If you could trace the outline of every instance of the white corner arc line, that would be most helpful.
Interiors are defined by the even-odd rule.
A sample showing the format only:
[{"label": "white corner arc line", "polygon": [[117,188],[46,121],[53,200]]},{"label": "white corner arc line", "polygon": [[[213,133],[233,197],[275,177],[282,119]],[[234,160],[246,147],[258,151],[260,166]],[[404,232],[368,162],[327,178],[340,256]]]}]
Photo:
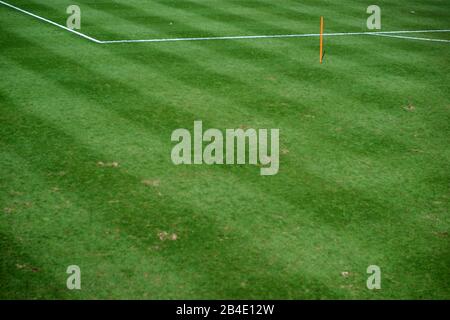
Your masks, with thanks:
[{"label": "white corner arc line", "polygon": [[[0,4],[2,4],[13,9],[31,16],[35,18],[63,29],[95,43],[100,44],[138,43],[155,42],[167,42],[190,41],[224,40],[255,39],[282,38],[318,37],[321,35],[317,33],[303,34],[259,35],[224,36],[204,37],[169,38],[140,39],[120,40],[108,40],[102,41],[57,23],[10,4],[0,0]],[[388,36],[400,38],[406,38],[418,40],[423,40],[427,38],[404,37],[400,36],[393,36],[396,34],[425,33],[450,32],[450,29],[438,29],[436,30],[411,30],[372,32],[356,32],[326,33],[323,35],[327,37],[336,36],[346,36],[369,35]],[[450,42],[446,40],[430,39],[426,41]]]},{"label": "white corner arc line", "polygon": [[21,12],[48,23],[58,27],[75,34],[86,39],[96,43],[102,43],[102,41],[100,41],[94,38],[77,31],[76,31],[50,20],[37,15],[30,12],[17,7],[3,1],[0,1],[0,4],[2,4],[6,6]]},{"label": "white corner arc line", "polygon": [[381,36],[386,37],[403,39],[414,40],[426,41],[437,42],[445,42],[449,43],[450,41],[450,40],[440,39],[425,38],[417,37],[403,36],[399,35],[387,34],[373,34],[371,35],[377,36]]}]

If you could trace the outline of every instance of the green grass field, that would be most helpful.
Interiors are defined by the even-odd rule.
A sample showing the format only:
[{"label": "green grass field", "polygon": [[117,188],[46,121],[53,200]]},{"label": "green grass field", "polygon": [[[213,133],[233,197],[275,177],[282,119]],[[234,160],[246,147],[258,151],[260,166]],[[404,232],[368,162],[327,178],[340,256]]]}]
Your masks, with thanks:
[{"label": "green grass field", "polygon": [[[110,44],[98,44],[0,4],[0,299],[426,299],[450,299],[450,87],[450,43],[371,36],[325,37],[325,62],[319,65],[319,41],[318,37]],[[65,26],[67,5],[78,4],[82,10],[81,32],[101,40],[319,33],[319,16],[325,16],[326,32],[365,32],[369,1],[355,0],[279,0],[176,0],[129,1],[9,0],[11,4]],[[192,129],[195,119],[208,128],[280,128],[280,172],[274,176],[261,176],[257,165],[174,165],[171,160],[171,133],[178,128]],[[450,29],[450,4],[449,0],[378,1],[382,11],[382,31]],[[367,266],[379,265],[382,272],[382,290],[367,290]],[[80,265],[82,290],[67,290],[68,265]],[[414,34],[415,38],[450,39],[450,33]]]}]

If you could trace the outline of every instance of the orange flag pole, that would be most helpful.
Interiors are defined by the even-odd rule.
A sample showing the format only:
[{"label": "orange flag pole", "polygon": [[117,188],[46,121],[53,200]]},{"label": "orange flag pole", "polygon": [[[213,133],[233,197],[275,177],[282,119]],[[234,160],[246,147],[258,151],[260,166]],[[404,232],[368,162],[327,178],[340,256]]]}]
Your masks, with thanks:
[{"label": "orange flag pole", "polygon": [[323,42],[324,24],[324,20],[323,16],[321,16],[320,25],[320,61],[321,65],[323,61]]}]

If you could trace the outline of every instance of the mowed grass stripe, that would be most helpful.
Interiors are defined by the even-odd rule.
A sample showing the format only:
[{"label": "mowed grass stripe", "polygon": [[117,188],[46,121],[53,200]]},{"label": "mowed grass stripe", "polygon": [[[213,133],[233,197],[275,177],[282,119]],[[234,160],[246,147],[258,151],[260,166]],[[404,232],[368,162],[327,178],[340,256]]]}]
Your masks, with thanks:
[{"label": "mowed grass stripe", "polygon": [[[74,163],[74,167],[76,164],[76,167],[80,169],[81,168],[83,167],[83,163],[77,163],[76,159],[73,158],[71,159]],[[57,139],[61,139],[63,135],[60,133],[58,133],[58,134],[51,135],[59,138]],[[100,213],[99,210],[98,205],[94,207],[96,214],[96,215]],[[112,222],[111,219],[111,215],[108,215],[108,222]],[[208,225],[208,229],[211,229],[212,226],[210,222]],[[70,146],[73,146],[73,143],[68,143],[70,144],[64,143]],[[69,168],[65,167],[70,173],[70,166]],[[43,138],[48,139],[48,136],[44,136]],[[111,181],[109,179],[108,182],[111,185]],[[88,189],[88,192],[92,192],[93,191]],[[131,220],[129,223],[132,224],[133,224]],[[54,163],[53,165],[56,165],[58,163]],[[142,224],[137,224],[140,226],[142,226]],[[35,150],[29,150],[32,152]],[[24,156],[29,156],[29,154],[28,154]],[[51,162],[49,165],[51,165],[53,164]],[[123,183],[123,181],[125,179],[121,179]],[[64,140],[63,138],[63,142],[65,142]],[[85,185],[85,187],[89,187],[87,186]],[[88,176],[92,176],[92,173],[91,175]],[[48,125],[45,126],[48,127]],[[112,185],[116,185],[114,184],[112,184]],[[97,188],[99,187],[97,186],[96,186]],[[248,259],[248,257],[245,258]],[[36,168],[39,169],[41,168]]]},{"label": "mowed grass stripe", "polygon": [[[297,24],[294,19],[290,23],[281,17],[272,19],[264,19],[263,12],[256,14],[260,9],[268,6],[261,6],[261,2],[250,3],[243,7],[235,2],[226,3],[219,6],[213,1],[199,3],[195,1],[187,2],[165,2],[160,4],[155,0],[143,6],[141,2],[131,1],[129,5],[124,6],[119,1],[107,4],[101,4],[80,3],[84,9],[84,27],[90,32],[95,31],[94,24],[98,23],[105,28],[114,30],[117,34],[122,30],[131,29],[130,36],[139,35],[145,38],[149,38],[145,34],[146,30],[156,29],[153,35],[182,35],[186,29],[183,23],[178,23],[177,18],[181,19],[186,22],[197,22],[189,13],[198,12],[197,16],[203,14],[214,18],[207,12],[218,12],[236,18],[228,21],[242,27],[255,25],[265,28],[266,22],[261,23],[261,20],[265,20],[272,24],[271,28],[277,29],[277,25],[286,23],[286,31],[300,34],[311,27],[315,33],[318,25],[314,19],[316,15],[316,20],[322,15],[329,17],[327,25],[329,29],[341,32],[348,29],[353,31],[365,29],[365,21],[367,16],[364,11],[366,4],[350,1],[344,6],[340,6],[338,10],[326,3],[309,3],[304,1],[301,3],[285,1],[272,6],[285,9],[289,12],[298,13],[301,17]],[[402,28],[410,28],[411,24],[416,28],[420,25],[428,29],[431,25],[442,28],[442,22],[446,21],[446,15],[445,10],[439,10],[440,14],[438,19],[435,15],[431,16],[428,14],[446,6],[441,3],[435,3],[431,5],[415,4],[411,6],[411,12],[405,16],[402,5],[395,4],[381,3],[387,13],[383,18],[385,29],[392,29],[391,24],[396,26],[398,22],[403,21]],[[111,25],[111,20],[103,18],[98,12],[93,12],[89,9],[89,5],[99,9],[119,13],[146,24],[146,28],[141,29],[135,28],[131,25],[119,24],[117,20]],[[53,7],[56,11],[49,16],[61,24],[65,24],[65,8],[71,3],[52,2],[45,4]],[[21,5],[43,14],[47,14],[41,3],[23,3],[19,1],[15,5]],[[204,24],[200,18],[198,25],[204,32],[211,28],[211,23]],[[253,3],[255,14],[246,15],[245,8]],[[211,35],[224,35],[220,25]],[[142,14],[142,8],[148,8],[145,15]],[[166,15],[166,19],[161,20],[160,15]],[[221,17],[216,17],[220,24]],[[131,9],[134,3],[136,10]],[[190,19],[185,19],[187,13]],[[190,36],[199,36],[194,33]],[[92,19],[93,15],[97,19]],[[302,31],[298,31],[300,26]]]},{"label": "mowed grass stripe", "polygon": [[[186,292],[190,290],[188,277],[180,277],[181,272],[174,272],[171,264],[154,252],[155,234],[158,227],[165,224],[162,220],[169,219],[170,210],[164,210],[166,217],[155,212],[139,223],[141,233],[139,237],[128,229],[133,226],[136,219],[126,207],[133,203],[119,204],[108,204],[108,199],[124,202],[124,197],[112,198],[108,193],[120,186],[123,195],[127,196],[128,179],[125,174],[115,180],[113,175],[98,170],[95,166],[90,165],[97,158],[89,151],[83,151],[83,147],[59,130],[52,129],[52,125],[24,112],[21,122],[30,122],[33,126],[43,125],[42,137],[37,137],[22,129],[15,131],[17,138],[27,138],[36,142],[32,144],[16,143],[10,146],[26,160],[34,156],[33,161],[28,160],[30,167],[48,181],[44,188],[49,194],[56,183],[62,189],[57,194],[64,194],[73,203],[65,208],[56,209],[44,204],[47,210],[44,219],[59,226],[50,228],[45,232],[39,231],[35,226],[22,236],[29,241],[40,239],[46,244],[44,253],[34,252],[29,254],[43,260],[35,264],[46,274],[54,272],[59,282],[49,282],[48,286],[63,287],[65,278],[63,266],[78,260],[84,268],[85,285],[83,294],[73,294],[72,297],[109,298],[120,297],[117,293],[128,289],[127,283],[131,281],[137,283],[144,282],[143,286],[133,288],[134,292],[129,292],[130,296],[144,298],[153,298],[170,297],[171,293],[164,290],[168,284],[169,287],[183,285]],[[51,160],[46,156],[42,162],[36,155],[46,151],[50,152],[56,147],[61,151]],[[146,192],[145,200],[135,196],[136,206],[152,200],[152,193]],[[42,216],[31,215],[29,224],[38,225]],[[86,188],[82,193],[80,188],[73,192],[73,184],[83,183]],[[67,153],[76,152],[76,156],[70,158],[71,164],[62,165],[67,159]],[[67,173],[67,177],[61,178],[56,171],[59,167]],[[45,262],[50,259],[54,261],[54,265],[51,269]],[[40,140],[52,142],[44,149]],[[65,238],[60,239],[58,230],[65,232]],[[43,233],[50,241],[46,243],[42,238]],[[19,235],[25,230],[15,230]],[[98,198],[93,198],[91,194],[97,194]],[[49,171],[54,175],[50,179]],[[126,271],[135,268],[135,272]],[[84,208],[82,215],[79,208]],[[53,298],[62,296],[56,295]]]},{"label": "mowed grass stripe", "polygon": [[[298,279],[290,278],[288,276],[292,274],[288,273],[285,277],[289,278],[288,282],[292,285],[288,288],[282,288],[276,287],[276,290],[278,294],[285,294],[291,296],[295,295],[296,294],[300,294],[296,287],[291,283]],[[250,291],[257,295],[259,291],[258,292],[258,288],[253,288],[245,290],[239,289],[235,289],[238,287],[236,286],[234,290],[232,289],[228,289],[227,293],[232,294],[230,293],[237,294],[242,294],[244,295]],[[208,89],[202,82],[206,80],[211,75],[207,75],[209,76],[202,78],[201,76],[198,80],[198,81],[200,85],[194,84],[198,86],[199,90],[208,92],[209,91],[212,97],[216,92],[213,90],[208,90]],[[240,217],[239,213],[234,213],[234,218],[239,220],[235,223],[238,225],[244,225],[244,223],[242,223],[242,217]],[[314,191],[316,190],[312,189],[310,194],[309,195],[310,199],[303,197],[303,200],[308,199],[307,202],[309,202],[315,197],[314,195],[318,196],[317,195]],[[291,271],[292,273],[297,272],[298,272],[296,268],[299,264],[298,262],[294,263],[291,263],[290,268],[294,269]],[[197,74],[193,71],[198,68],[198,65],[195,65],[188,69],[189,70],[185,73]],[[309,228],[310,232],[314,232],[313,231],[321,228],[323,224],[316,223],[315,228]],[[268,240],[268,244],[265,246],[274,246],[277,244],[273,238]],[[234,211],[231,209],[238,208],[236,209],[240,208],[241,201],[240,203],[239,199],[234,206],[235,207],[231,206],[230,210],[232,212]],[[256,177],[253,179],[248,176],[244,176],[247,181],[251,181],[252,183],[256,183],[257,180]],[[198,181],[193,179],[193,181],[186,184],[187,185],[196,184],[196,182],[203,182],[203,181],[207,182],[209,180],[207,179]],[[294,248],[298,243],[302,244],[304,242],[298,242],[294,239],[290,245]],[[267,221],[262,224],[262,226],[268,226],[265,228],[269,228],[273,225],[269,222],[271,221]],[[223,198],[222,201],[217,202],[222,205],[226,205],[227,198]],[[316,217],[316,219],[312,219],[309,223],[311,223],[317,220],[317,222],[322,222],[323,219],[320,219]],[[191,119],[185,118],[187,119],[182,122],[187,124],[191,124]],[[287,227],[282,225],[281,227],[280,225],[280,230],[289,231]],[[217,289],[217,290],[220,289],[220,284],[213,284],[215,285],[210,285],[213,287]],[[214,122],[214,117],[211,117],[210,123],[211,122],[218,123],[218,124],[222,121],[216,120]],[[323,294],[326,296],[333,296],[332,293],[324,291]],[[187,50],[186,48],[182,49],[187,51],[186,52],[192,51],[194,47],[187,47]],[[320,213],[326,215],[326,211],[322,211],[323,207],[321,207],[318,209]],[[210,204],[209,202],[206,206],[208,208],[213,205],[214,201],[212,199]],[[275,267],[274,267],[272,272],[275,272],[275,269],[279,270],[279,265],[275,264]],[[314,184],[318,186],[319,189],[324,184],[320,184],[317,182]],[[267,283],[263,283],[262,279],[260,283],[261,283],[262,287],[266,287],[264,286],[269,284]],[[194,269],[199,269],[197,264],[193,263]],[[287,223],[291,222],[289,221],[296,222],[292,220],[294,218],[288,218]],[[58,45],[53,44],[52,48],[58,49]],[[167,65],[170,65],[170,59],[166,59],[168,60],[164,63],[167,63]],[[317,206],[317,204],[313,202],[314,203],[309,203],[307,204],[312,204],[312,207]],[[364,274],[360,274],[358,279],[362,279]],[[315,293],[310,296],[315,296],[319,293],[316,291],[313,292]],[[125,51],[126,50],[120,49],[124,51],[121,51],[124,57],[125,57]],[[339,253],[342,258],[342,249],[339,249]],[[226,176],[222,176],[222,174],[220,174],[221,178],[226,180]],[[301,200],[297,200],[298,202],[299,208],[301,205]],[[202,189],[201,187],[197,191],[199,195]],[[292,209],[286,207],[287,210],[288,208],[288,212],[292,212]],[[349,231],[344,229],[341,234],[346,234],[345,230],[346,231]],[[336,198],[333,197],[329,199],[340,199],[340,197],[336,197]],[[95,50],[99,56],[102,54],[98,52],[100,51]],[[334,204],[333,204],[328,207],[331,209],[333,208]],[[267,220],[267,216],[262,215],[262,219],[266,218]],[[186,171],[188,174],[190,170],[191,172],[191,169],[186,169]],[[244,192],[249,192],[244,190],[246,189],[238,189]],[[280,211],[284,211],[283,206],[281,206]],[[286,239],[288,238],[283,238],[284,234],[279,238],[282,239]],[[161,57],[164,53],[164,50],[160,53]],[[353,243],[351,241],[349,247],[352,247]],[[403,290],[402,293],[405,292],[409,292],[407,288],[404,292]],[[336,221],[336,219],[331,218],[331,221]],[[312,244],[307,247],[308,249],[312,247]],[[281,258],[277,257],[278,258],[277,260],[283,261]],[[346,258],[343,259],[349,262],[350,264],[350,260],[346,260],[348,259]],[[232,281],[233,285],[237,284],[238,283]],[[210,58],[212,62],[213,57],[212,54]],[[210,225],[210,223],[206,223],[206,227]],[[310,285],[314,288],[316,287],[314,284]],[[262,262],[259,260],[255,260],[259,263]],[[365,262],[364,263],[360,262],[362,263],[358,266],[362,266]],[[210,273],[213,274],[216,269],[213,269],[213,272]],[[207,285],[204,290],[208,290],[208,289]],[[200,169],[199,172],[200,173],[204,170]],[[214,169],[210,171],[216,173]],[[218,186],[223,186],[224,184],[222,183]],[[346,201],[342,202],[340,203],[346,204]],[[205,210],[205,212],[206,217],[208,213]],[[245,207],[244,206],[243,210],[247,211]],[[101,65],[100,66],[95,67],[100,69]],[[282,189],[280,192],[280,197],[282,193]],[[293,192],[292,194],[293,198],[295,195]],[[375,238],[375,233],[373,233],[373,237]],[[222,268],[218,268],[217,270],[222,270]],[[188,82],[186,79],[186,84],[187,86]],[[302,188],[306,185],[302,184]],[[331,217],[327,217],[324,219],[328,219]],[[288,250],[289,252],[293,252],[292,250]],[[331,283],[331,287],[335,286]],[[142,81],[143,82],[145,81],[145,77]],[[232,101],[227,102],[232,104]],[[391,229],[392,232],[396,229]],[[188,250],[188,252],[193,252],[190,250]],[[79,91],[81,92],[85,89],[81,90]],[[118,103],[116,107],[119,107]],[[275,203],[279,203],[277,200]],[[377,204],[373,204],[374,207]],[[368,206],[372,208],[372,205]],[[256,211],[258,208],[260,207],[256,207]],[[302,211],[302,217],[304,213]],[[399,248],[397,247],[393,247],[397,249]],[[246,263],[244,266],[248,266]],[[416,263],[412,265],[416,266]],[[201,291],[205,293],[207,292],[205,291]],[[428,240],[427,238],[423,241]],[[358,291],[355,291],[359,293],[356,294],[360,294]],[[144,59],[140,60],[138,61],[144,61],[142,60]],[[174,68],[174,72],[175,70],[177,68]],[[221,70],[220,72],[225,72]],[[209,252],[207,253],[211,252],[213,251],[207,251]],[[238,292],[233,292],[237,290]],[[223,264],[221,265],[218,266],[223,266]],[[345,293],[342,294],[345,296]],[[311,254],[313,253],[309,253],[307,254]],[[160,140],[163,140],[163,136],[162,139]],[[216,187],[219,189],[221,188]],[[321,284],[317,285],[320,286]],[[205,56],[208,57],[208,55]],[[214,67],[213,70],[215,70]],[[298,188],[297,191],[299,191]],[[276,206],[273,207],[276,208]],[[326,234],[326,232],[323,233]],[[238,272],[238,270],[235,271]],[[161,69],[162,71],[162,66]],[[249,100],[250,102],[250,97]],[[240,171],[239,174],[241,173]],[[192,201],[194,200],[189,200]],[[324,235],[319,235],[322,236]],[[316,238],[319,239],[321,238]],[[432,249],[431,247],[430,250]],[[266,270],[269,271],[271,270]]]}]

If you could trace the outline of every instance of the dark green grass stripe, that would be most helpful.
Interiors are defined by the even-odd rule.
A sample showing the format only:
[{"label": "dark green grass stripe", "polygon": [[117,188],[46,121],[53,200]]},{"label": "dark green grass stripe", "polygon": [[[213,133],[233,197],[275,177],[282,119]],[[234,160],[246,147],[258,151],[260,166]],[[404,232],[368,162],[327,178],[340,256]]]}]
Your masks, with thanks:
[{"label": "dark green grass stripe", "polygon": [[[238,14],[233,13],[229,11],[214,7],[207,3],[201,3],[187,0],[182,2],[189,7],[185,10],[193,9],[197,16],[221,23],[225,23],[241,29],[243,32],[242,34],[287,34],[294,33],[292,29],[267,23],[261,19],[256,19]],[[161,5],[172,8],[177,8],[177,3],[164,1],[154,1]]]},{"label": "dark green grass stripe", "polygon": [[[0,260],[0,299],[7,300],[30,298],[35,299],[51,299],[55,297],[62,299],[69,297],[67,293],[60,281],[56,280],[50,272],[43,272],[39,263],[35,258],[31,258],[28,254],[29,250],[12,235],[2,231],[3,227],[0,228],[0,245],[2,257]],[[33,285],[38,282],[42,285]],[[48,269],[48,266],[43,267]]]}]

